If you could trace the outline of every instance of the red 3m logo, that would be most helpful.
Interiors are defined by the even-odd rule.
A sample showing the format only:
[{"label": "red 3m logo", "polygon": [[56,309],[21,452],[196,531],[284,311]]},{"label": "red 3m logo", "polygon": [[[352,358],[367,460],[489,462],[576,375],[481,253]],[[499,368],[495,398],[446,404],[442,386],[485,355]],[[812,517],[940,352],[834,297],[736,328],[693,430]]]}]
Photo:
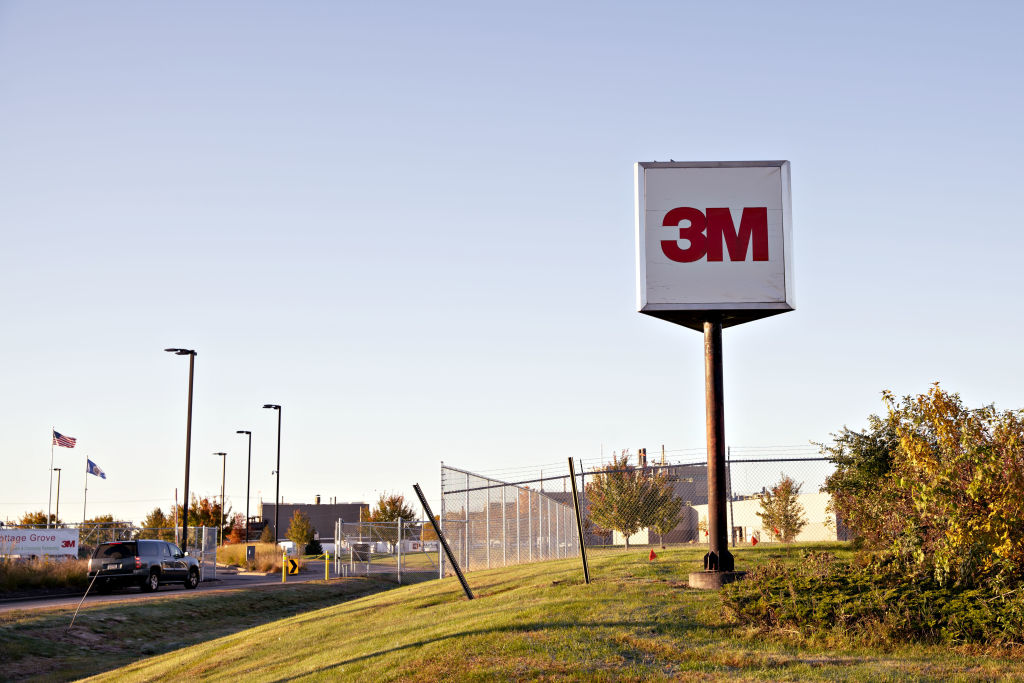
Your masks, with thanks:
[{"label": "red 3m logo", "polygon": [[61,547],[64,548],[73,548],[77,545],[76,544],[74,540],[63,540],[62,543]]},{"label": "red 3m logo", "polygon": [[746,261],[748,252],[752,251],[753,261],[769,261],[767,221],[767,207],[747,207],[743,209],[739,229],[736,229],[730,208],[707,208],[706,213],[691,207],[676,207],[667,212],[661,225],[668,227],[675,227],[686,221],[687,225],[678,229],[680,240],[688,240],[687,248],[681,248],[677,240],[661,240],[661,249],[670,260],[683,263],[696,262],[706,256],[709,262],[723,262],[723,243],[728,252],[730,261]]}]

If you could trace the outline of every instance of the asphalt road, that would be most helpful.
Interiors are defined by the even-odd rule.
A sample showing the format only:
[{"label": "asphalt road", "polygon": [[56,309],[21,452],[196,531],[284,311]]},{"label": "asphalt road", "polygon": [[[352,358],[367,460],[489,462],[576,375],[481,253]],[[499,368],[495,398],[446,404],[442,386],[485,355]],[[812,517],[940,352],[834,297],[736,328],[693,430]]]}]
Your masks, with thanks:
[{"label": "asphalt road", "polygon": [[[162,585],[155,593],[145,593],[134,587],[114,589],[110,594],[102,595],[91,591],[82,606],[129,600],[146,600],[172,598],[190,596],[195,592],[234,591],[246,590],[258,586],[282,586],[280,573],[268,575],[244,573],[240,574],[234,569],[217,568],[216,580],[202,581],[195,591],[185,589],[181,584]],[[15,610],[32,610],[58,607],[77,606],[82,599],[81,595],[35,598],[23,598],[11,600],[0,600],[0,612]],[[324,578],[323,561],[306,560],[306,570],[288,577],[288,583],[296,583],[316,580]]]}]

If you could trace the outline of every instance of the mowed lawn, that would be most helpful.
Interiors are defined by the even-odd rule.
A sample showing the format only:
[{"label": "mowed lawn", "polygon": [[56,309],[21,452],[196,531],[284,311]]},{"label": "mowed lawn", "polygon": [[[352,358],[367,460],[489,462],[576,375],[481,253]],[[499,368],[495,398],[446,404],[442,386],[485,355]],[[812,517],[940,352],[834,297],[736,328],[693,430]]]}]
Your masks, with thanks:
[{"label": "mowed lawn", "polygon": [[[301,614],[140,661],[98,676],[99,680],[135,681],[180,678],[211,680],[330,680],[395,681],[448,679],[478,681],[539,679],[612,680],[931,680],[1024,679],[1024,663],[1018,652],[951,649],[945,646],[895,645],[887,650],[856,647],[840,650],[790,645],[726,622],[716,594],[687,588],[686,576],[698,566],[701,550],[669,549],[651,563],[644,548],[594,554],[592,585],[584,584],[577,559],[476,572],[467,575],[479,599],[467,602],[455,578],[402,587]],[[790,556],[800,551],[761,547],[737,551],[737,566],[748,568],[771,557]]]}]

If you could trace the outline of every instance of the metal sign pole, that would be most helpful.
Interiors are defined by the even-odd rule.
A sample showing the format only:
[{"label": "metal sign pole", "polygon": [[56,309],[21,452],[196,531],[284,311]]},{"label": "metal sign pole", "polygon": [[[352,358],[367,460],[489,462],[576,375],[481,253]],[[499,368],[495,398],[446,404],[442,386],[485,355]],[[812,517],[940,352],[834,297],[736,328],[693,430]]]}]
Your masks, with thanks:
[{"label": "metal sign pole", "polygon": [[723,392],[722,331],[721,322],[705,321],[704,326],[704,338],[707,448],[708,462],[708,515],[709,551],[704,558],[705,571],[730,572],[734,571],[734,559],[728,548],[726,528],[725,471],[724,405]]}]

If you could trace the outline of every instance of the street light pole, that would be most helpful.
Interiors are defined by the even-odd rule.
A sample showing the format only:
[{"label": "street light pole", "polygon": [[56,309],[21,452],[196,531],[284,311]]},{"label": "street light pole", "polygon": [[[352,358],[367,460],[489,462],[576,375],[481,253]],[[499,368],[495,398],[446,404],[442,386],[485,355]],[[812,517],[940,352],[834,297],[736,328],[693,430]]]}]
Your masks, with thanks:
[{"label": "street light pole", "polygon": [[164,350],[179,355],[189,355],[189,375],[185,457],[184,489],[182,523],[182,548],[187,551],[188,545],[188,515],[189,493],[190,449],[192,416],[194,361],[197,351],[179,348],[169,348]]},{"label": "street light pole", "polygon": [[277,444],[277,466],[275,472],[277,477],[276,481],[275,498],[275,524],[274,526],[275,544],[280,536],[279,531],[279,516],[281,500],[280,499],[280,455],[281,433],[281,406],[276,404],[265,404],[262,408],[276,410],[278,415]]},{"label": "street light pole", "polygon": [[222,457],[222,477],[220,517],[220,545],[223,545],[224,513],[225,507],[225,483],[226,461],[226,452],[217,452],[212,454]]},{"label": "street light pole", "polygon": [[249,509],[250,489],[251,467],[251,431],[242,430],[238,430],[236,434],[244,434],[248,436],[248,450],[247,473],[246,503],[245,536],[246,544],[250,540],[249,535],[250,528],[249,525]]},{"label": "street light pole", "polygon": [[53,524],[54,528],[57,528],[57,523],[59,519],[59,503],[60,481],[61,472],[62,468],[53,468],[53,470],[57,472],[57,484],[56,505],[56,509],[53,520]]}]

